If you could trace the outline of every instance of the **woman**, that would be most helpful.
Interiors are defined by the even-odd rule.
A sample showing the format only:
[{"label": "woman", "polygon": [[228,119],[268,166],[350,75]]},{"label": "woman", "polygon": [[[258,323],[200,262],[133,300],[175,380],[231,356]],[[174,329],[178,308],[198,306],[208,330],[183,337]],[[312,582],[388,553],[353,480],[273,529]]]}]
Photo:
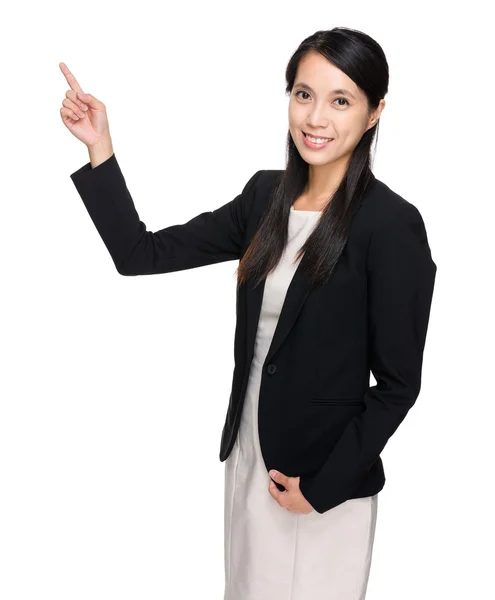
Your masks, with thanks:
[{"label": "woman", "polygon": [[[85,95],[64,63],[60,66],[70,85],[60,111],[64,125],[89,148],[90,162],[70,175],[121,275],[167,273],[239,258],[234,381],[222,438],[220,459],[225,462],[225,600],[362,600],[366,594],[377,515],[377,496],[385,481],[380,452],[417,398],[420,389],[422,358],[436,271],[420,211],[373,176],[370,169],[370,154],[388,87],[388,65],[381,47],[366,34],[345,27],[318,32],[303,41],[290,60],[286,72],[289,112],[288,157],[285,171],[257,171],[237,198],[213,212],[205,212],[186,223],[149,233],[138,215],[113,152],[105,106],[92,95]],[[378,384],[369,388],[370,368]]]}]

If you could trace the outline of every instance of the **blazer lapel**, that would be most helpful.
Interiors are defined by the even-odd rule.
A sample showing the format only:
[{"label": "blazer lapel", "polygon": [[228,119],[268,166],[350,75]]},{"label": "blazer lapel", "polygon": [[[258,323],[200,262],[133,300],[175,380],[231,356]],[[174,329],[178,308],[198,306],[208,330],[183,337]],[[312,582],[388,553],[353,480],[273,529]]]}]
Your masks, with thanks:
[{"label": "blazer lapel", "polygon": [[[281,345],[292,327],[304,303],[312,289],[309,282],[309,276],[304,269],[306,254],[304,254],[299,262],[289,285],[268,352],[265,361],[269,360]],[[254,289],[252,281],[248,281],[246,287],[246,330],[247,356],[251,359],[253,355],[257,329],[261,310],[266,278]]]}]

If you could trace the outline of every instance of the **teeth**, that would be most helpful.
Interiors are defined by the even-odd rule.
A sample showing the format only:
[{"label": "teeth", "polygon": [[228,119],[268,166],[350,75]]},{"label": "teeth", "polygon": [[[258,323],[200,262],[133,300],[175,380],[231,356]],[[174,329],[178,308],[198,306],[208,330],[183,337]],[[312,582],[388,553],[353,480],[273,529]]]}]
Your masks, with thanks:
[{"label": "teeth", "polygon": [[327,142],[331,139],[329,138],[314,138],[307,134],[305,134],[308,139],[314,143],[318,143],[319,144]]}]

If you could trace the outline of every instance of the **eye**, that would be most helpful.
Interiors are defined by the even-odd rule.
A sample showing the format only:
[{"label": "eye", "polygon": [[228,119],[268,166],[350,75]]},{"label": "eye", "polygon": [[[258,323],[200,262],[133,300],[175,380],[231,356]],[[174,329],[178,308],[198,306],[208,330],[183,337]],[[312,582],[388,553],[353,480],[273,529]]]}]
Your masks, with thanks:
[{"label": "eye", "polygon": [[[295,96],[298,96],[298,94],[308,94],[309,97],[309,93],[304,90],[300,90],[295,93]],[[339,97],[334,100],[342,100],[348,105],[350,105],[349,101],[345,98],[343,97]],[[343,106],[345,105],[340,104],[339,106]],[[307,98],[302,98],[303,100]]]},{"label": "eye", "polygon": [[301,90],[297,92],[296,91],[295,96],[299,96],[297,95],[302,93],[304,94],[308,94],[309,96],[308,92],[305,91],[305,90]]}]

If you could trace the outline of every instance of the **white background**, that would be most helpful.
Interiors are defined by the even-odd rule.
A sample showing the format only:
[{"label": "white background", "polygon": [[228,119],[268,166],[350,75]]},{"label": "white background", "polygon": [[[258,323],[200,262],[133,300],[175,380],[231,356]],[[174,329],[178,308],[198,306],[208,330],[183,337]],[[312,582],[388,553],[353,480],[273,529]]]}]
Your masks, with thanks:
[{"label": "white background", "polygon": [[416,404],[382,453],[388,482],[379,496],[378,519],[367,600],[431,600],[493,597],[493,413],[494,395],[493,194],[493,50],[486,3],[472,1],[461,11],[451,2],[398,3],[258,2],[192,2],[175,6],[144,1],[127,5],[101,1],[97,3],[29,2],[4,9],[1,22],[1,258],[2,262],[0,452],[0,598],[4,600],[223,599],[223,464],[217,458],[232,378],[235,317],[235,261],[161,276],[123,277],[118,274],[69,176],[89,160],[87,149],[63,125],[59,111],[68,86],[58,64],[65,61],[84,89],[106,103],[115,153],[139,214],[150,231],[180,223],[232,200],[257,169],[284,169],[288,98],[284,93],[286,63],[301,41],[318,30],[345,25],[368,33],[382,45],[390,65],[390,85],[380,123],[374,174],[419,209],[425,221],[433,257],[438,269],[424,360],[422,390]]}]

